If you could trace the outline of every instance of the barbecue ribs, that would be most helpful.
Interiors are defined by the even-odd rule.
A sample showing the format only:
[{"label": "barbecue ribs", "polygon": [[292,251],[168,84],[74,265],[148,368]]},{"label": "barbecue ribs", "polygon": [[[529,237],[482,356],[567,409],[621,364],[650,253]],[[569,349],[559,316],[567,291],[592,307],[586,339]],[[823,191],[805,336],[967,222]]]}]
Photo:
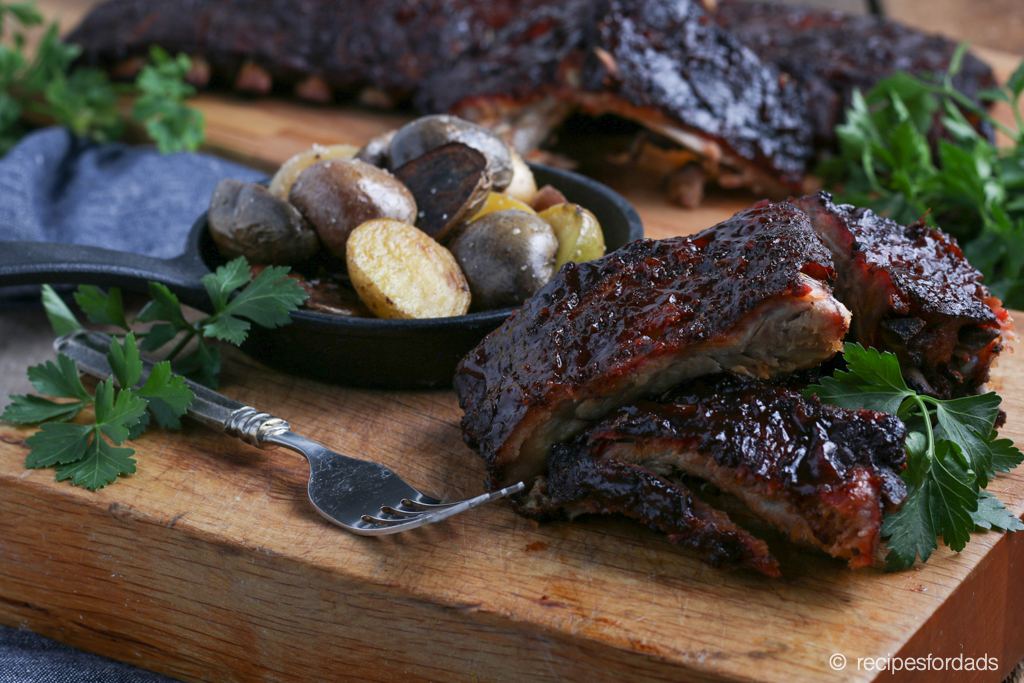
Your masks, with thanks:
[{"label": "barbecue ribs", "polygon": [[809,216],[811,223],[832,252],[838,277],[835,292],[853,313],[849,340],[895,353],[912,388],[943,398],[975,394],[988,379],[990,366],[1005,343],[1016,336],[1008,313],[982,283],[982,275],[969,264],[954,239],[938,229],[930,229],[921,221],[905,227],[862,208],[834,204],[829,194],[823,192],[794,201]]},{"label": "barbecue ribs", "polygon": [[[832,556],[846,558],[852,568],[870,565],[878,545],[882,512],[895,510],[906,496],[905,485],[897,473],[903,468],[905,428],[898,418],[870,411],[852,411],[821,404],[794,391],[727,374],[690,381],[659,401],[641,401],[622,409],[575,440],[554,446],[549,471],[521,505],[526,515],[549,516],[563,510],[571,516],[581,512],[619,512],[632,516],[630,506],[605,502],[623,500],[621,482],[602,480],[601,474],[631,467],[661,481],[679,472],[700,478],[739,498],[757,515],[787,533],[797,543],[820,548]],[[646,498],[645,506],[671,518],[671,511],[661,509],[665,497]],[[635,487],[631,491],[638,497],[643,492]],[[659,516],[647,511],[645,519]]]},{"label": "barbecue ribs", "polygon": [[[193,56],[192,80],[199,85],[224,85],[257,95],[284,88],[310,100],[329,101],[339,94],[355,94],[366,104],[386,107],[411,101],[422,113],[447,111],[495,128],[525,154],[541,145],[574,109],[592,115],[611,114],[632,119],[686,153],[671,156],[687,171],[676,174],[696,191],[682,194],[696,198],[705,179],[783,197],[796,191],[815,154],[813,138],[830,147],[834,128],[853,87],[867,88],[897,68],[928,74],[946,71],[954,45],[887,21],[765,5],[727,2],[712,16],[695,0],[382,0],[370,3],[353,0],[179,0],[109,0],[93,10],[67,39],[83,48],[83,60],[128,78],[139,71],[152,44]],[[990,70],[970,57],[956,84],[970,94],[993,83]]]},{"label": "barbecue ribs", "polygon": [[726,371],[764,378],[816,365],[837,353],[849,323],[849,313],[833,296],[824,279],[834,277],[831,257],[803,214],[790,203],[760,205],[692,237],[636,241],[599,260],[581,264],[570,263],[461,362],[454,381],[465,414],[462,423],[465,440],[484,457],[494,485],[531,479],[545,471],[551,445],[571,438],[608,413],[646,395],[661,393],[693,377]]}]

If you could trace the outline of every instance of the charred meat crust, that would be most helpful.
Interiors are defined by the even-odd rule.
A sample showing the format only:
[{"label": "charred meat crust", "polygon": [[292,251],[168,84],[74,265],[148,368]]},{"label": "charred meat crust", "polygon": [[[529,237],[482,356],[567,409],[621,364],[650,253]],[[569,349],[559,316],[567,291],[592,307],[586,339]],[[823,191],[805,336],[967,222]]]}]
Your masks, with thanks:
[{"label": "charred meat crust", "polygon": [[[714,19],[718,25],[756,53],[764,63],[774,64],[797,81],[806,95],[807,116],[818,145],[830,146],[835,138],[835,126],[840,123],[856,88],[866,93],[880,80],[900,71],[926,77],[938,77],[947,72],[957,44],[940,36],[926,34],[877,16],[852,16],[841,13],[779,3],[719,0]],[[972,98],[982,89],[996,86],[994,75],[989,67],[971,54],[966,54],[954,82],[956,89]]]},{"label": "charred meat crust", "polygon": [[375,3],[271,0],[256,11],[248,0],[111,0],[93,10],[67,40],[82,46],[85,62],[112,68],[148,53],[150,44],[201,57],[211,80],[263,95],[273,84],[306,90],[310,78],[316,78],[318,100],[330,92],[358,92],[366,102],[385,106],[411,100],[425,113],[447,111],[470,114],[480,103],[505,102],[511,111],[547,96],[591,108],[618,110],[678,130],[680,136],[708,152],[712,167],[725,160],[735,167],[754,166],[795,189],[811,153],[802,91],[715,24],[694,0],[496,0],[489,2],[430,0],[382,0]]},{"label": "charred meat crust", "polygon": [[906,428],[898,418],[873,411],[853,411],[822,404],[797,392],[746,378],[721,375],[690,381],[659,401],[643,401],[622,409],[585,434],[592,458],[630,462],[651,469],[668,466],[704,479],[741,499],[752,511],[790,535],[795,542],[819,547],[833,556],[848,558],[852,567],[870,565],[878,544],[882,512],[896,511],[907,494],[899,473],[904,467]]},{"label": "charred meat crust", "polygon": [[748,567],[771,577],[780,576],[777,561],[771,555],[766,544],[733,523],[726,514],[703,503],[682,485],[672,483],[643,467],[623,462],[593,459],[583,439],[555,446],[551,454],[549,475],[534,485],[545,489],[532,497],[543,502],[530,506],[520,506],[520,511],[528,516],[544,518],[585,514],[621,514],[640,521],[653,529],[668,534],[671,541],[696,553],[699,558],[715,567]]},{"label": "charred meat crust", "polygon": [[789,203],[752,208],[692,237],[637,241],[601,259],[583,264],[569,264],[461,362],[454,381],[464,415],[462,423],[465,441],[483,456],[494,485],[507,481],[529,480],[544,471],[550,445],[569,439],[612,410],[648,394],[662,392],[693,377],[727,371],[765,378],[816,365],[834,355],[849,324],[847,309],[833,299],[824,279],[834,276],[830,254],[810,228],[805,215]]},{"label": "charred meat crust", "polygon": [[837,295],[853,312],[850,340],[896,354],[911,386],[930,394],[945,398],[974,394],[988,379],[990,366],[1007,341],[1014,338],[1012,321],[998,299],[982,284],[982,274],[969,264],[953,237],[920,221],[905,227],[865,209],[834,204],[830,195],[823,192],[796,200],[833,254],[838,274]]}]

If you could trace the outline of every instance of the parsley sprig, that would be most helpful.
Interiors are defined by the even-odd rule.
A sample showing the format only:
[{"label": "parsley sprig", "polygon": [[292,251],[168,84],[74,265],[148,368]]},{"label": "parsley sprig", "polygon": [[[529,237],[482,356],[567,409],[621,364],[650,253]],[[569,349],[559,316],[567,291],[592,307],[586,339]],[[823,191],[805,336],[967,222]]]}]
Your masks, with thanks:
[{"label": "parsley sprig", "polygon": [[[945,78],[933,83],[902,72],[882,80],[866,95],[856,91],[843,123],[836,127],[840,153],[817,170],[847,203],[868,207],[905,225],[924,217],[931,226],[939,225],[957,238],[970,262],[983,273],[990,291],[1012,307],[1024,308],[1024,176],[1024,119],[1017,103],[1024,90],[1024,62],[1016,70],[1004,86],[978,92],[980,101],[1007,103],[1013,109],[1015,125],[1009,127],[993,117],[986,108],[953,87],[953,77],[959,71],[967,46],[963,44],[955,53]],[[981,121],[1010,138],[1010,146],[996,148],[976,124]],[[942,139],[932,139],[935,120],[941,122]]]},{"label": "parsley sprig", "polygon": [[[33,2],[0,2],[0,48],[0,154],[4,153],[29,131],[28,121],[52,121],[65,126],[78,135],[105,142],[122,137],[126,122],[119,106],[119,94],[137,95],[130,119],[141,125],[163,153],[197,149],[205,138],[205,124],[202,114],[186,105],[185,100],[196,93],[184,80],[191,67],[187,56],[172,57],[157,46],[150,51],[150,63],[142,68],[134,85],[115,84],[99,69],[74,65],[81,52],[80,46],[67,44],[61,40],[56,22],[47,25],[34,54],[28,55],[26,29],[43,26],[44,20]],[[4,31],[12,24],[15,28],[8,34]]]},{"label": "parsley sprig", "polygon": [[[287,277],[289,269],[283,266],[266,267],[254,279],[246,259],[239,256],[201,279],[212,303],[213,313],[192,321],[186,317],[178,297],[162,284],[150,282],[147,288],[151,299],[132,321],[126,317],[121,290],[116,287],[106,291],[91,285],[80,286],[74,295],[76,303],[91,322],[122,329],[122,334],[131,332],[136,323],[154,323],[148,330],[135,332],[141,351],[153,352],[175,342],[167,356],[175,372],[213,388],[217,387],[221,361],[217,348],[208,343],[212,338],[238,345],[244,342],[253,322],[269,329],[290,323],[290,313],[298,308],[308,296],[295,280]],[[74,315],[50,287],[44,287],[44,307],[56,332],[62,334],[82,327]],[[229,296],[241,287],[235,296]]]},{"label": "parsley sprig", "polygon": [[[56,467],[58,481],[67,479],[92,491],[112,483],[120,474],[135,473],[134,450],[121,444],[142,434],[154,418],[161,427],[177,429],[194,396],[175,371],[215,388],[221,365],[219,351],[207,342],[214,338],[241,345],[253,323],[274,328],[290,322],[290,314],[308,297],[295,280],[287,277],[287,267],[267,267],[254,279],[245,258],[240,256],[202,279],[211,300],[214,313],[190,322],[176,296],[162,284],[149,282],[150,301],[132,321],[127,318],[120,289],[104,291],[92,285],[79,286],[74,299],[91,322],[123,329],[112,342],[107,358],[114,375],[98,384],[92,395],[83,387],[75,361],[66,355],[28,369],[29,381],[42,396],[15,394],[0,419],[17,424],[40,424],[40,430],[25,441],[32,449],[26,459],[26,468]],[[61,335],[83,328],[77,317],[51,287],[43,286],[43,306],[56,333]],[[156,351],[174,342],[173,348],[142,383],[143,366],[139,350]],[[91,407],[94,415],[93,422],[70,422]],[[133,331],[132,326],[141,322],[154,323],[147,331]]]},{"label": "parsley sprig", "polygon": [[[59,401],[31,395],[15,395],[1,418],[13,423],[41,423],[40,430],[24,442],[32,449],[26,459],[26,468],[40,468],[56,466],[56,481],[68,480],[93,491],[112,483],[119,475],[136,472],[133,449],[120,446],[130,438],[137,438],[150,422],[149,409],[162,427],[176,427],[194,397],[181,377],[172,376],[169,361],[160,362],[142,386],[136,386],[141,380],[143,366],[133,334],[129,333],[124,340],[113,340],[107,358],[115,375],[98,384],[92,395],[82,385],[76,363],[68,356],[59,353],[57,360],[28,368],[29,380],[41,394],[65,400]],[[69,422],[91,406],[94,414],[93,422],[81,423]]]},{"label": "parsley sprig", "polygon": [[984,490],[996,472],[1007,472],[1024,461],[1024,455],[1007,439],[999,439],[994,427],[1001,399],[996,393],[989,393],[948,400],[918,394],[905,385],[896,355],[848,343],[843,354],[848,366],[805,390],[826,403],[849,409],[868,409],[896,415],[907,425],[907,466],[902,476],[909,493],[900,511],[884,516],[881,535],[888,539],[887,570],[900,570],[911,566],[918,557],[925,563],[937,546],[937,537],[941,536],[944,544],[958,552],[964,548],[975,528],[1010,530],[1024,530],[1024,524],[1009,512],[994,495]]}]

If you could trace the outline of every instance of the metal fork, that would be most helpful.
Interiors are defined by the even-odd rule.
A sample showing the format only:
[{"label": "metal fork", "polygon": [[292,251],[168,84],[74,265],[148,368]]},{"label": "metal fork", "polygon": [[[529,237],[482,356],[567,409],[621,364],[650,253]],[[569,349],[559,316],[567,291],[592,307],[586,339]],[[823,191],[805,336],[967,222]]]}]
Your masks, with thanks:
[{"label": "metal fork", "polygon": [[[304,455],[310,464],[309,498],[316,510],[330,522],[358,535],[382,535],[396,533],[439,521],[483,504],[521,491],[525,488],[523,483],[459,502],[446,503],[421,493],[384,466],[342,455],[292,432],[287,422],[228,398],[201,385],[185,379],[195,398],[188,410],[188,416],[213,430],[229,434],[262,449],[286,448]],[[83,372],[104,379],[113,374],[105,356],[112,340],[109,336],[93,331],[79,330],[57,338],[54,349],[74,359]],[[142,383],[147,379],[155,364],[143,358],[144,370]]]}]

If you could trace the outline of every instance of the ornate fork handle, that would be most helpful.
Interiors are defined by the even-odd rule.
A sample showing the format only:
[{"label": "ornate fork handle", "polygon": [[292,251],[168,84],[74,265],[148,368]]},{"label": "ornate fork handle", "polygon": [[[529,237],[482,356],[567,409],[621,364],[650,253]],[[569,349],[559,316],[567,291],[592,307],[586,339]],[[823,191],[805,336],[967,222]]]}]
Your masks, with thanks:
[{"label": "ornate fork handle", "polygon": [[[270,441],[271,437],[278,436],[291,430],[288,422],[231,399],[190,380],[182,378],[196,396],[188,410],[189,416],[209,428],[238,438],[254,446],[265,449],[275,449],[278,445]],[[74,359],[82,370],[93,376],[103,379],[113,374],[105,355],[109,348],[110,338],[102,333],[85,330],[78,330],[58,338],[54,343],[55,350]],[[142,357],[143,373],[141,382],[145,383],[155,365],[150,359]]]}]

